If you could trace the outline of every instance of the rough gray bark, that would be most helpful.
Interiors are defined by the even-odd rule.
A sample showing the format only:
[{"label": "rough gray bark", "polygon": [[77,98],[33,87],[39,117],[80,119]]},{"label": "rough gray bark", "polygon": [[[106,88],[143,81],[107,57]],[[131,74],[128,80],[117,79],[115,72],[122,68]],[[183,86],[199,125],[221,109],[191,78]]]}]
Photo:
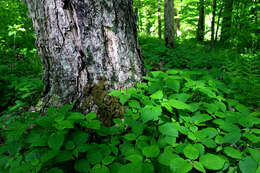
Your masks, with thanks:
[{"label": "rough gray bark", "polygon": [[160,41],[161,39],[161,0],[158,0],[158,35]]},{"label": "rough gray bark", "polygon": [[174,10],[173,12],[174,6],[174,0],[164,0],[164,31],[165,45],[168,47],[174,48]]},{"label": "rough gray bark", "polygon": [[199,5],[199,18],[198,22],[197,35],[197,39],[198,41],[202,41],[204,40],[205,24],[205,13],[204,0],[200,0]]},{"label": "rough gray bark", "polygon": [[[140,81],[144,71],[143,65],[137,40],[137,34],[135,22],[135,18],[133,13],[131,0],[36,0],[25,0],[36,31],[38,53],[43,63],[44,70],[43,77],[45,88],[43,102],[44,107],[54,106],[58,107],[67,104],[74,104],[75,109],[85,113],[93,111],[98,111],[101,119],[107,119],[110,114],[118,114],[119,108],[118,104],[113,104],[112,98],[108,97],[107,93],[113,89],[120,89],[132,86],[138,81]],[[115,112],[110,112],[113,108]]]}]

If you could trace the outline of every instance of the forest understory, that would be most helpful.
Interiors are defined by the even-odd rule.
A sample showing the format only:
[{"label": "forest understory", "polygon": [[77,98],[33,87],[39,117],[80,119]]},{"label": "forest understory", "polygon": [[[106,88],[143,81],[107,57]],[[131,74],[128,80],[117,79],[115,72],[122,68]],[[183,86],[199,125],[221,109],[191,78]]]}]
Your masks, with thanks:
[{"label": "forest understory", "polygon": [[[111,91],[108,95],[119,101],[124,111],[124,117],[111,117],[112,124],[105,126],[100,120],[96,111],[85,114],[73,111],[73,105],[67,105],[57,108],[50,107],[45,113],[41,112],[41,99],[43,95],[44,85],[42,79],[43,68],[35,46],[35,36],[33,27],[28,15],[27,7],[20,1],[5,0],[0,6],[0,134],[0,173],[70,173],[74,172],[109,173],[151,173],[155,172],[164,173],[208,172],[229,173],[260,173],[260,66],[259,33],[246,33],[246,29],[241,25],[241,32],[228,41],[223,43],[217,38],[213,46],[207,31],[204,41],[198,41],[196,33],[190,30],[198,25],[188,18],[194,15],[189,10],[198,10],[191,7],[197,5],[199,1],[185,1],[182,9],[183,25],[190,29],[180,31],[181,37],[175,32],[174,48],[165,44],[165,40],[157,37],[158,26],[153,25],[157,19],[157,2],[143,1],[134,1],[134,7],[139,9],[138,27],[139,31],[138,38],[145,69],[147,75],[143,77],[143,81],[130,88]],[[238,6],[234,5],[237,11],[233,16],[243,14],[242,0]],[[223,4],[217,3],[217,13],[221,10]],[[254,24],[245,23],[252,28],[259,27]],[[247,34],[248,42],[240,35]],[[243,22],[247,22],[248,16],[244,16]]]}]

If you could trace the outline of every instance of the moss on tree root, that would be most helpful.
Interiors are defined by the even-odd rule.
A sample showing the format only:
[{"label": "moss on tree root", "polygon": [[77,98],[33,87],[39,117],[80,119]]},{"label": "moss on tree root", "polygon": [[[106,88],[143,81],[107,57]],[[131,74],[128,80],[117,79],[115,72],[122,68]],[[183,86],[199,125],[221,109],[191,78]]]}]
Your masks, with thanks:
[{"label": "moss on tree root", "polygon": [[108,95],[109,91],[106,86],[106,79],[103,77],[98,83],[91,87],[87,85],[84,89],[83,93],[85,97],[84,98],[81,102],[82,103],[79,108],[79,111],[83,112],[87,110],[93,110],[92,107],[96,107],[98,116],[98,118],[102,123],[103,124],[107,126],[111,126],[113,123],[113,118],[122,118],[123,116],[124,111],[124,107],[120,104],[119,99]]}]

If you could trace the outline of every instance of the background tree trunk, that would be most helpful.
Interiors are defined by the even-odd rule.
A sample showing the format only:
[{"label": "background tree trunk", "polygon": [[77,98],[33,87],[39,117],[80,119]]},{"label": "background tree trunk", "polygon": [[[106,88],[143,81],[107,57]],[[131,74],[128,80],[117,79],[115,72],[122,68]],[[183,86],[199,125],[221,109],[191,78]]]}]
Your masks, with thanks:
[{"label": "background tree trunk", "polygon": [[204,4],[204,0],[200,0],[199,5],[199,18],[198,22],[197,35],[197,39],[198,41],[202,41],[204,40],[205,24],[205,15]]},{"label": "background tree trunk", "polygon": [[218,33],[220,25],[220,20],[222,16],[223,6],[222,6],[218,14],[217,28],[216,30],[215,37],[215,42],[219,41],[218,40]]},{"label": "background tree trunk", "polygon": [[172,0],[164,0],[164,29],[165,45],[168,47],[174,48],[174,10],[173,12],[174,6],[174,1]]},{"label": "background tree trunk", "polygon": [[111,116],[120,115],[120,105],[106,94],[113,89],[120,89],[132,86],[138,81],[140,81],[144,71],[140,51],[138,47],[136,26],[131,0],[87,0],[83,1],[77,0],[25,0],[27,4],[34,26],[36,32],[38,53],[43,63],[44,72],[43,77],[45,87],[43,100],[44,108],[51,106],[57,107],[67,104],[74,104],[75,109],[85,113],[93,111],[98,112],[100,119],[104,122],[111,120]]},{"label": "background tree trunk", "polygon": [[211,48],[213,48],[214,47],[215,39],[214,40],[215,36],[214,38],[215,30],[215,23],[216,9],[216,0],[213,0],[213,3],[212,10],[213,8],[212,15],[211,30]]},{"label": "background tree trunk", "polygon": [[224,3],[224,8],[222,24],[221,32],[221,36],[220,40],[223,42],[229,39],[230,37],[230,33],[229,31],[233,29],[231,29],[232,23],[232,18],[233,4],[233,0],[225,0]]},{"label": "background tree trunk", "polygon": [[160,41],[161,39],[161,0],[158,0],[158,35]]}]

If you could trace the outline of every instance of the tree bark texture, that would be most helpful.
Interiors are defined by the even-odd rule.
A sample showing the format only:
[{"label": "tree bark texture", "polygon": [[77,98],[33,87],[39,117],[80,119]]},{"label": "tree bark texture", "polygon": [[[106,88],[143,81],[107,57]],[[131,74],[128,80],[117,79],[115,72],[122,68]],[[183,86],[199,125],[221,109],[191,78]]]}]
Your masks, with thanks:
[{"label": "tree bark texture", "polygon": [[215,40],[215,23],[216,9],[216,0],[213,0],[213,3],[212,8],[213,6],[212,10],[213,8],[212,12],[212,16],[211,29],[211,48],[215,47],[214,46]]},{"label": "tree bark texture", "polygon": [[205,24],[205,9],[204,0],[200,0],[199,5],[199,18],[198,22],[197,35],[197,39],[198,41],[202,41],[204,40]]},{"label": "tree bark texture", "polygon": [[231,30],[232,22],[232,18],[233,4],[233,0],[225,0],[224,3],[224,8],[222,24],[221,33],[221,39],[219,39],[223,42],[229,39],[230,37],[230,33],[229,31]]},{"label": "tree bark texture", "polygon": [[158,0],[158,35],[160,41],[161,39],[161,0]]},{"label": "tree bark texture", "polygon": [[174,0],[164,0],[164,29],[165,45],[168,47],[174,48],[174,9]]},{"label": "tree bark texture", "polygon": [[37,38],[36,42],[39,55],[43,63],[44,72],[43,77],[45,88],[44,92],[43,105],[44,108],[51,106],[57,107],[67,104],[74,104],[74,109],[85,113],[95,111],[100,115],[102,120],[109,119],[112,114],[119,114],[119,104],[107,95],[108,92],[114,89],[118,89],[127,88],[134,85],[137,81],[141,81],[141,76],[144,75],[144,70],[140,52],[138,47],[136,26],[131,0],[30,0],[25,0],[29,10],[34,26]]}]

